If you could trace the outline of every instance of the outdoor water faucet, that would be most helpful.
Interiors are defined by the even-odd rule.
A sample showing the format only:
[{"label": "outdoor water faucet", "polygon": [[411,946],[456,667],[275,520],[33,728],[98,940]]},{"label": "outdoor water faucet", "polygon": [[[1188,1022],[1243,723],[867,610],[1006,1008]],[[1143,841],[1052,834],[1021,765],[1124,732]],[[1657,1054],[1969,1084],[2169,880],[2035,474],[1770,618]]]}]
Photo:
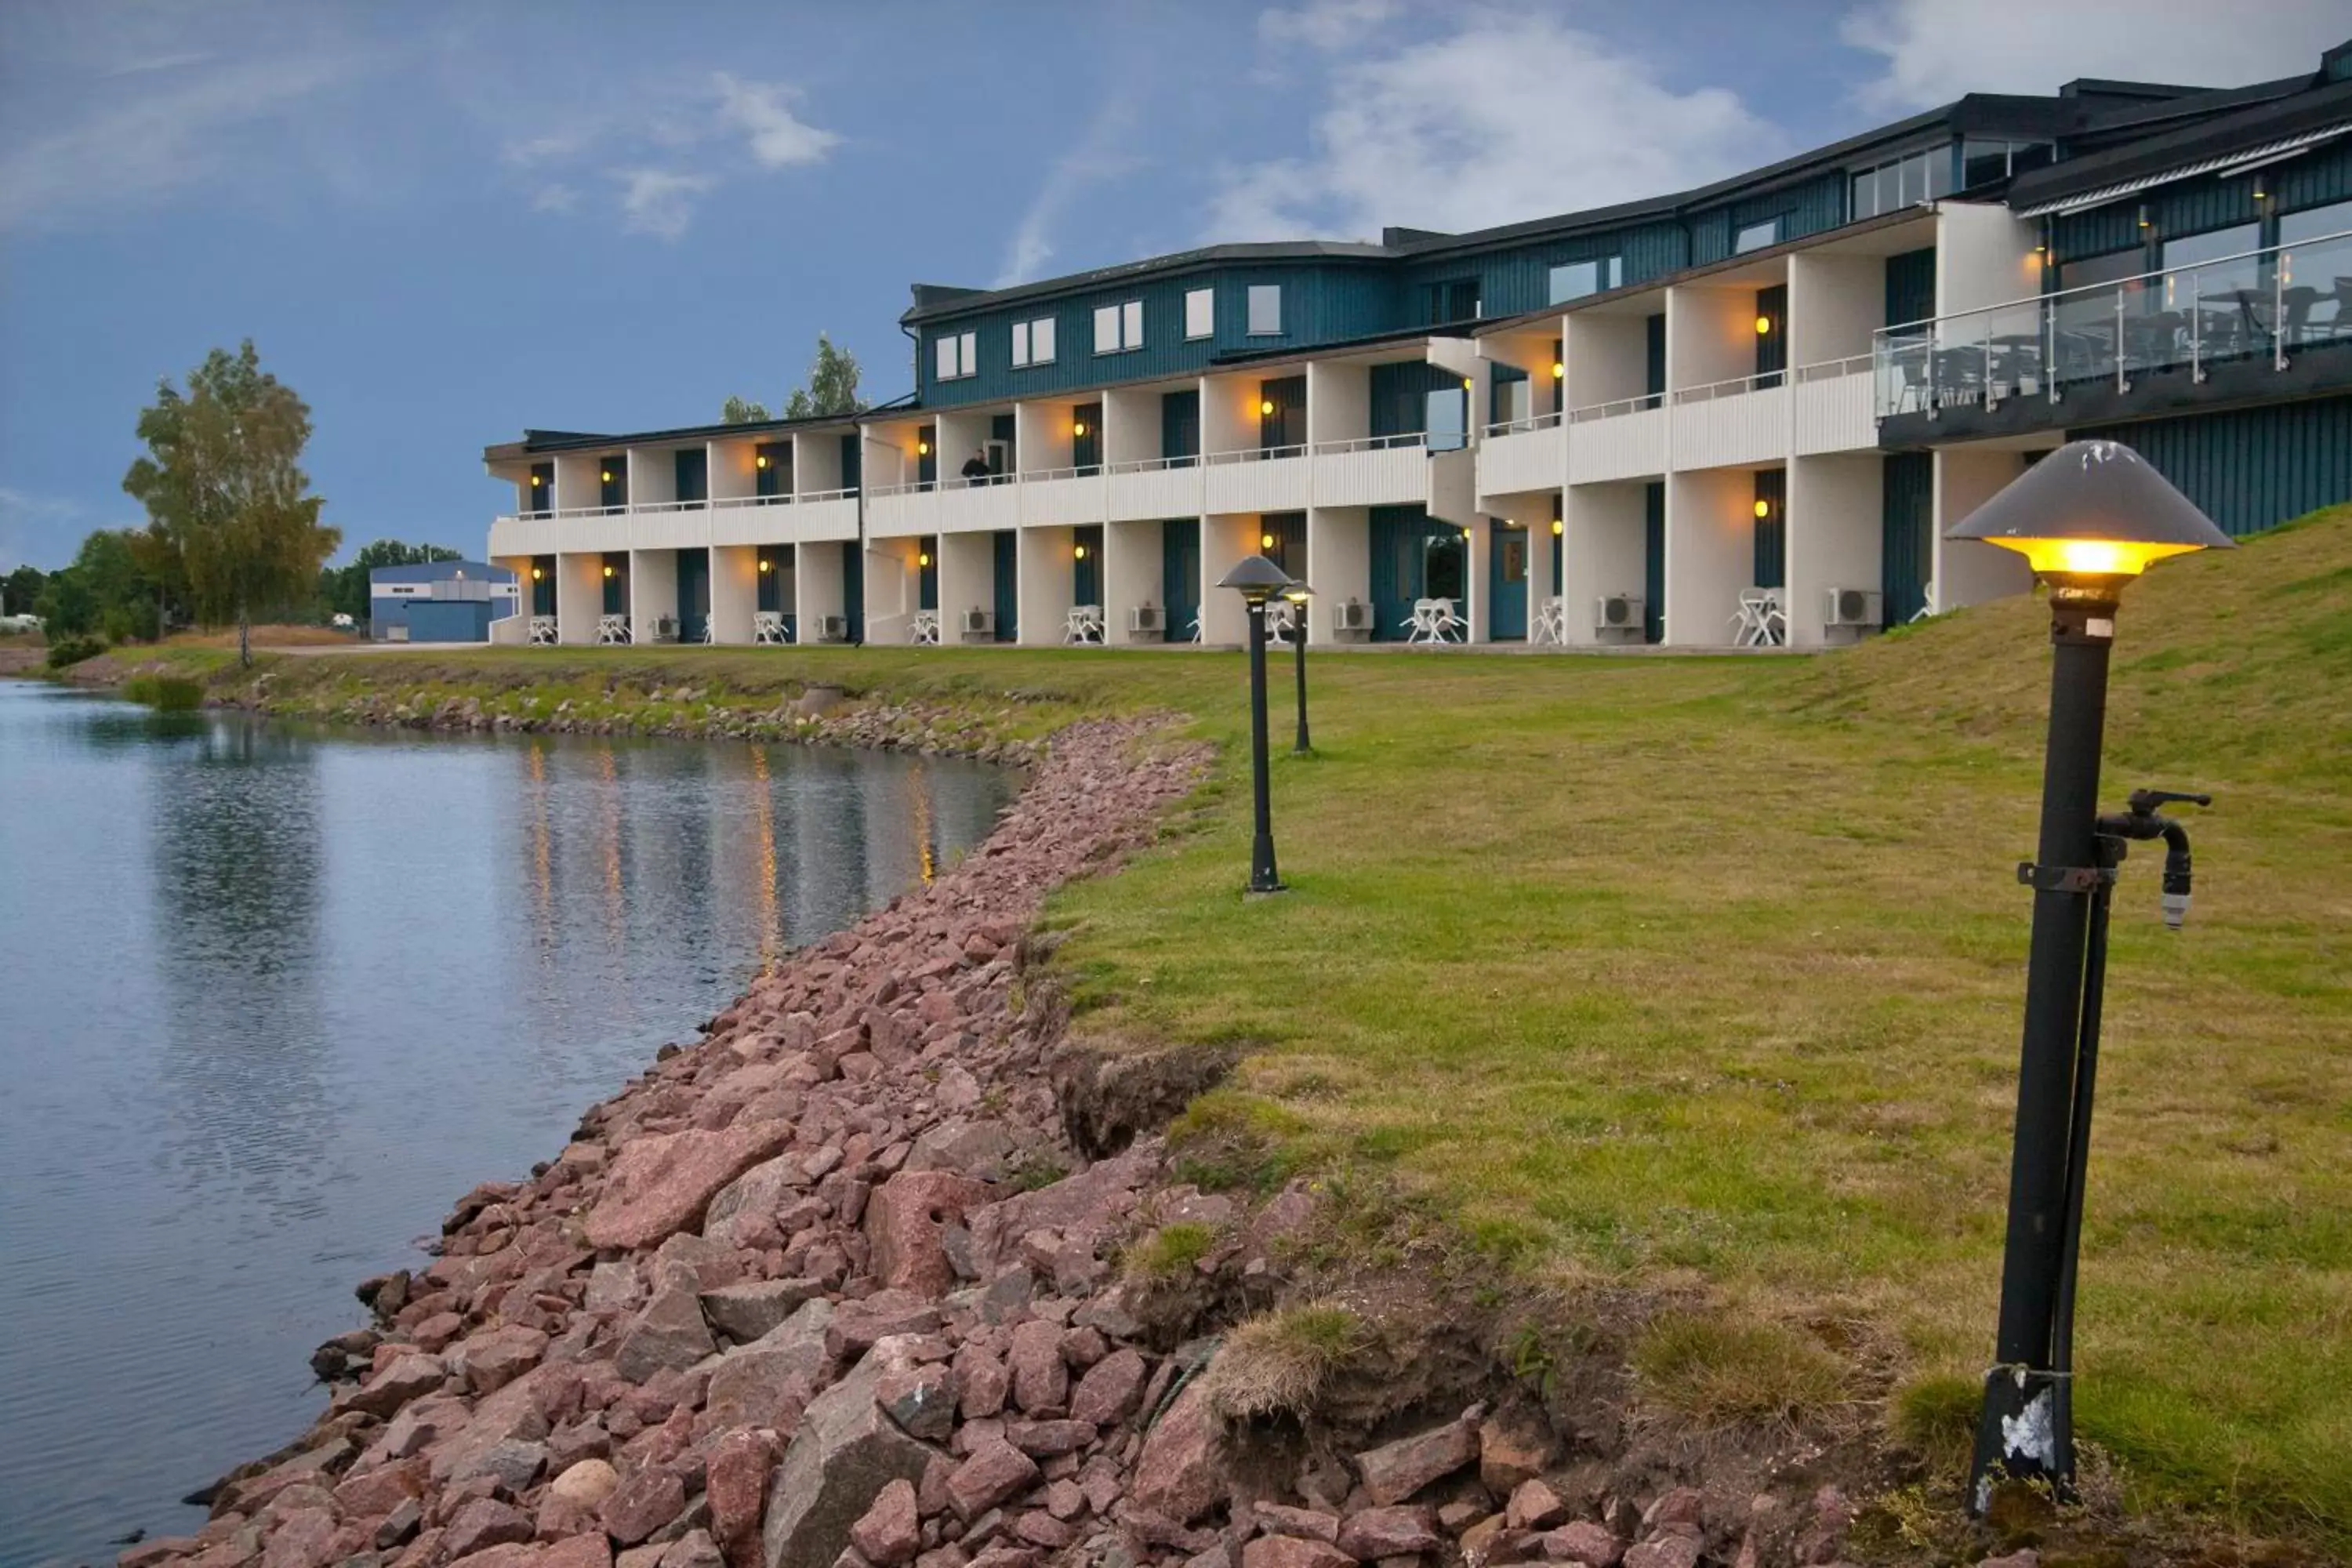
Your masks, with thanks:
[{"label": "outdoor water faucet", "polygon": [[[2131,793],[2125,814],[2100,816],[2095,827],[2101,837],[2120,840],[2149,840],[2161,837],[2167,846],[2160,896],[2161,915],[2168,929],[2178,931],[2185,923],[2191,899],[2191,851],[2188,832],[2179,821],[2157,814],[2156,807],[2175,803],[2208,806],[2212,803],[2210,795],[2141,788]],[[2121,859],[2122,846],[2118,842],[2116,858]]]}]

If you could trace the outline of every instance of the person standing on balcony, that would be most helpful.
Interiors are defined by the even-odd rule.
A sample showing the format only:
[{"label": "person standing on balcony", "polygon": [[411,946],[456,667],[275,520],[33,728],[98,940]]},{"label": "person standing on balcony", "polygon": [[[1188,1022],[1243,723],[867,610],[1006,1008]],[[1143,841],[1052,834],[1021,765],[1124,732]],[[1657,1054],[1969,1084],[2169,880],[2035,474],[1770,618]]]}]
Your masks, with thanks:
[{"label": "person standing on balcony", "polygon": [[984,447],[976,450],[962,465],[960,471],[961,475],[970,484],[976,485],[986,483],[992,475]]}]

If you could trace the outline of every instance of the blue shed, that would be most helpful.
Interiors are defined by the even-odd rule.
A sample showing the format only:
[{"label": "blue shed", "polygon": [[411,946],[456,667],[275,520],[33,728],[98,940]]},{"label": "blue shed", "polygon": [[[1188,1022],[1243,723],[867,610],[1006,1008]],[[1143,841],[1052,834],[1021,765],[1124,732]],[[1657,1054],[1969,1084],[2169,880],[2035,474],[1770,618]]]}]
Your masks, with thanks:
[{"label": "blue shed", "polygon": [[488,641],[490,622],[520,612],[520,580],[514,571],[475,561],[438,561],[371,569],[370,634],[373,640],[430,642],[482,642]]}]

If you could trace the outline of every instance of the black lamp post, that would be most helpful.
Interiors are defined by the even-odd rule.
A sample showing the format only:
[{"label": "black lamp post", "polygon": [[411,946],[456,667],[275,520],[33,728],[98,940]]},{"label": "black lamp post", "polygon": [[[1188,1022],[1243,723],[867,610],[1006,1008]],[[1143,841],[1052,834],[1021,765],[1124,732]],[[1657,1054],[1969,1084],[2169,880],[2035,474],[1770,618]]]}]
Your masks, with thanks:
[{"label": "black lamp post", "polygon": [[1293,607],[1292,630],[1297,695],[1297,731],[1293,754],[1307,754],[1310,750],[1307,687],[1307,668],[1306,653],[1308,627],[1307,602],[1314,591],[1304,581],[1295,581],[1281,592],[1281,597]]},{"label": "black lamp post", "polygon": [[2021,552],[2049,590],[2054,652],[2037,861],[2019,873],[2035,889],[1996,1358],[1988,1378],[1971,1477],[1971,1507],[1981,1514],[2000,1477],[2070,1487],[2074,1468],[2071,1426],[2071,1318],[2105,949],[2105,893],[2124,837],[2177,837],[2179,889],[2184,903],[2189,872],[2185,833],[2146,809],[2166,796],[2135,795],[2131,818],[2100,818],[2096,805],[2110,650],[2121,591],[2156,559],[2233,542],[2132,449],[2114,442],[2079,441],[2064,445],[1947,532],[1947,539],[1983,541]]},{"label": "black lamp post", "polygon": [[1247,607],[1255,805],[1255,829],[1249,891],[1256,895],[1282,891],[1271,831],[1266,680],[1266,609],[1269,599],[1291,585],[1292,580],[1272,560],[1255,554],[1239,563],[1216,585],[1239,591]]}]

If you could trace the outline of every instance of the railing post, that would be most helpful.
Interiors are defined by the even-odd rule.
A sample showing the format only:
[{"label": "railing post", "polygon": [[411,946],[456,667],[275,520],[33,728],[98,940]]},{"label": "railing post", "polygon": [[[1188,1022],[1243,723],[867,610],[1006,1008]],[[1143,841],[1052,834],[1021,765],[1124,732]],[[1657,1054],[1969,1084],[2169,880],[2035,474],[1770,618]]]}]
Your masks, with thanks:
[{"label": "railing post", "polygon": [[2272,332],[2273,340],[2273,369],[2284,372],[2289,366],[2284,337],[2285,321],[2284,307],[2284,292],[2285,270],[2280,264],[2284,255],[2283,251],[2273,255],[2272,263],[2273,281],[2273,302]]},{"label": "railing post", "polygon": [[1982,381],[1985,411],[1990,412],[1998,406],[1999,400],[1994,393],[1990,327],[1994,323],[1989,312],[1985,317],[1981,344]]},{"label": "railing post", "polygon": [[2126,394],[2132,389],[2127,378],[2125,348],[2126,310],[2126,290],[2119,285],[2116,294],[2116,389],[2119,394]]},{"label": "railing post", "polygon": [[2056,350],[2055,308],[2052,300],[2045,294],[2038,302],[2042,344],[2042,374],[2048,402],[2054,404],[2061,400]]},{"label": "railing post", "polygon": [[2193,384],[2202,384],[2207,378],[2201,361],[2201,269],[2192,270],[2189,322],[2189,349]]}]

